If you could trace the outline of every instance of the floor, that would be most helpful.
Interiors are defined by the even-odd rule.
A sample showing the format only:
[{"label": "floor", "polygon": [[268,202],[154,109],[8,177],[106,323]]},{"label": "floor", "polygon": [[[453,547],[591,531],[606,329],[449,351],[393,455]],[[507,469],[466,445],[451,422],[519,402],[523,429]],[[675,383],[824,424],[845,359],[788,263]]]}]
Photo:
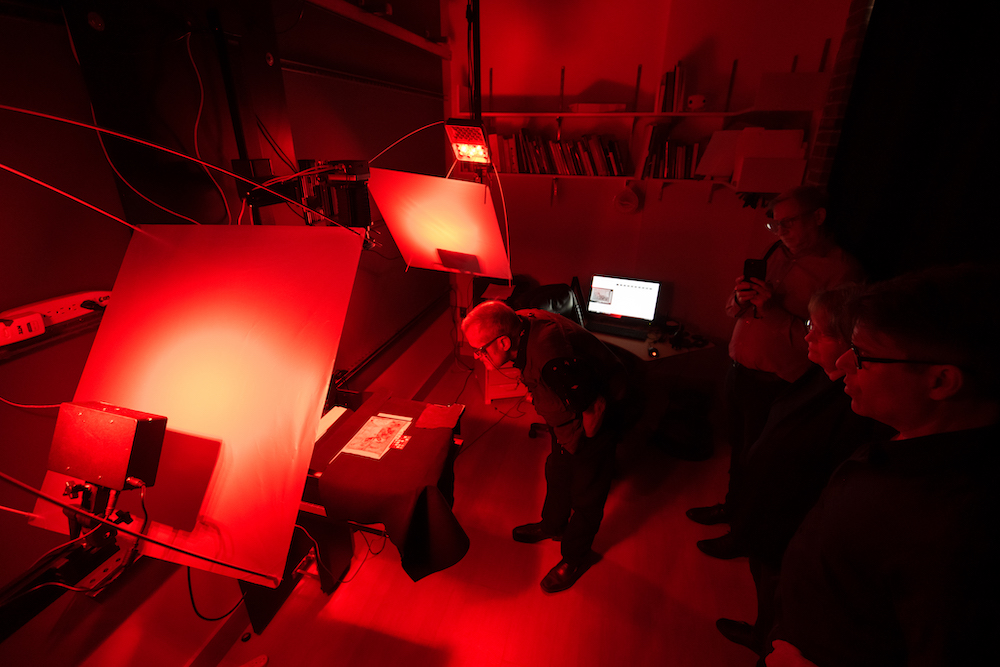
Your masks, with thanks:
[{"label": "floor", "polygon": [[511,397],[485,405],[479,388],[467,369],[454,365],[423,400],[468,405],[462,421],[463,451],[456,463],[456,514],[471,539],[471,548],[461,563],[414,583],[403,573],[395,547],[379,538],[355,533],[355,556],[347,581],[331,596],[322,595],[316,580],[306,575],[265,631],[233,646],[219,665],[237,667],[249,664],[279,666],[346,665],[353,667],[397,664],[412,667],[604,667],[656,665],[678,667],[753,667],[756,655],[724,639],[714,627],[719,616],[753,621],[755,595],[745,558],[721,562],[696,550],[696,540],[723,534],[725,526],[704,527],[685,519],[685,508],[717,502],[725,494],[727,451],[717,446],[713,459],[700,462],[680,461],[645,443],[641,428],[619,447],[618,474],[594,548],[602,557],[570,590],[550,596],[537,585],[559,558],[559,544],[549,541],[532,545],[513,542],[510,528],[537,520],[544,495],[543,465],[548,441],[528,438],[529,424],[537,418],[529,404]]}]

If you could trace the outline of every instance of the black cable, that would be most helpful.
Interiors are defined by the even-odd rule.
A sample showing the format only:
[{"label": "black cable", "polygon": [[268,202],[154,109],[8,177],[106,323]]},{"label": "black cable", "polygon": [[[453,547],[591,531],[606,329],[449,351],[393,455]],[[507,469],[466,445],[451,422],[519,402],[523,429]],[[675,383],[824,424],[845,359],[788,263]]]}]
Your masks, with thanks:
[{"label": "black cable", "polygon": [[294,172],[298,172],[298,166],[292,163],[290,159],[279,146],[262,121],[259,116],[255,114],[256,123],[268,143],[285,165],[289,167]]},{"label": "black cable", "polygon": [[[526,395],[520,398],[517,403],[506,412],[501,414],[501,417],[495,422],[488,427],[473,439],[463,444],[457,456],[460,456],[466,452],[474,444],[479,440],[488,432],[499,424],[516,409],[518,409],[523,404],[527,397]],[[527,413],[523,412],[515,417],[520,418]]]},{"label": "black cable", "polygon": [[468,0],[466,13],[467,23],[467,55],[468,77],[469,101],[469,113],[474,114],[475,105],[474,96],[474,75],[478,73],[473,72],[474,63],[473,44],[473,25],[474,17],[472,0]]},{"label": "black cable", "polygon": [[367,560],[369,556],[377,557],[385,548],[387,540],[387,534],[383,534],[383,543],[378,551],[373,551],[371,544],[367,536],[364,532],[359,532],[366,543],[367,547],[366,553],[354,574],[349,577],[338,580],[341,584],[351,582],[358,574]]},{"label": "black cable", "polygon": [[0,479],[45,501],[81,516],[87,517],[94,521],[136,538],[150,542],[164,548],[211,563],[271,580],[280,583],[280,579],[229,563],[189,551],[162,541],[122,527],[103,518],[90,513],[78,507],[58,500],[0,471]]},{"label": "black cable", "polygon": [[222,615],[214,618],[204,616],[197,608],[194,597],[191,576],[191,567],[187,566],[187,579],[190,601],[193,609],[197,616],[203,620],[213,622],[221,620],[234,613],[239,606],[245,602],[245,593],[240,599],[229,611]]},{"label": "black cable", "polygon": [[281,30],[275,31],[275,36],[280,35],[288,32],[295,28],[301,20],[304,14],[305,9],[307,0],[303,0],[297,17],[293,23],[288,27]]},{"label": "black cable", "polygon": [[320,556],[320,549],[318,543],[305,527],[304,527],[296,523],[295,528],[301,530],[312,543],[315,550],[316,561],[332,578],[337,579],[337,576],[333,574],[322,560]]},{"label": "black cable", "polygon": [[462,388],[452,403],[457,403],[461,397],[464,393],[468,385],[469,379],[474,375],[474,370],[470,368],[468,372],[465,380],[463,384]]}]

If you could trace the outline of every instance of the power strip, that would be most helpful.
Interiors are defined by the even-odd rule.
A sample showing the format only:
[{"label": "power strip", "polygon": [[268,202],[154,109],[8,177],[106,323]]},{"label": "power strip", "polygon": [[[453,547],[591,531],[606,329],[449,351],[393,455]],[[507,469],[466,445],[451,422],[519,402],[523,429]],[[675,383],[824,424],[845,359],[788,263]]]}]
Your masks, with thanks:
[{"label": "power strip", "polygon": [[22,313],[9,315],[5,313],[0,316],[0,346],[14,343],[41,335],[45,330],[42,316],[37,313]]},{"label": "power strip", "polygon": [[[111,293],[107,291],[86,291],[53,298],[19,307],[0,313],[1,326],[0,331],[0,346],[14,343],[41,335],[48,328],[57,324],[78,318],[105,307],[110,299]],[[91,307],[85,307],[83,303],[88,303]]]}]

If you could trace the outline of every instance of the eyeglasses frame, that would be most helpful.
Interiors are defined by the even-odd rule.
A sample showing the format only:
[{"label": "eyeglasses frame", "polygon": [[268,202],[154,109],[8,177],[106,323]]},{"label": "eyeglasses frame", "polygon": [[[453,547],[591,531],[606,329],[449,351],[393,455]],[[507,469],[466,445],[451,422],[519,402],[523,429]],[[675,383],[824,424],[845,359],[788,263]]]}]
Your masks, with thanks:
[{"label": "eyeglasses frame", "polygon": [[862,366],[863,362],[880,363],[905,363],[935,365],[942,365],[948,362],[924,360],[904,359],[878,358],[874,357],[863,356],[857,346],[852,342],[849,347],[855,358],[856,366],[857,370],[863,370]]},{"label": "eyeglasses frame", "polygon": [[813,214],[820,209],[812,209],[812,210],[804,212],[779,220],[774,220],[773,218],[766,223],[766,226],[768,230],[775,234],[780,233],[781,230],[790,228],[792,224],[796,221]]},{"label": "eyeglasses frame", "polygon": [[492,339],[484,345],[474,349],[473,353],[475,358],[483,358],[486,354],[486,349],[495,342],[508,334],[500,334]]}]

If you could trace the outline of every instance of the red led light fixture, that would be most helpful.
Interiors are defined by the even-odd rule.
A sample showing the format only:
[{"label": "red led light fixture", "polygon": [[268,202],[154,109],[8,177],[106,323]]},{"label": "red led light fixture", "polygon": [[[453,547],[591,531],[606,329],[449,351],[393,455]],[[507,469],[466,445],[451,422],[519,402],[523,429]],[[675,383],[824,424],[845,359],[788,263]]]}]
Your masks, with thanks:
[{"label": "red led light fixture", "polygon": [[490,164],[490,159],[487,141],[482,126],[474,122],[456,119],[449,119],[445,125],[446,132],[453,150],[456,160],[463,162]]}]

